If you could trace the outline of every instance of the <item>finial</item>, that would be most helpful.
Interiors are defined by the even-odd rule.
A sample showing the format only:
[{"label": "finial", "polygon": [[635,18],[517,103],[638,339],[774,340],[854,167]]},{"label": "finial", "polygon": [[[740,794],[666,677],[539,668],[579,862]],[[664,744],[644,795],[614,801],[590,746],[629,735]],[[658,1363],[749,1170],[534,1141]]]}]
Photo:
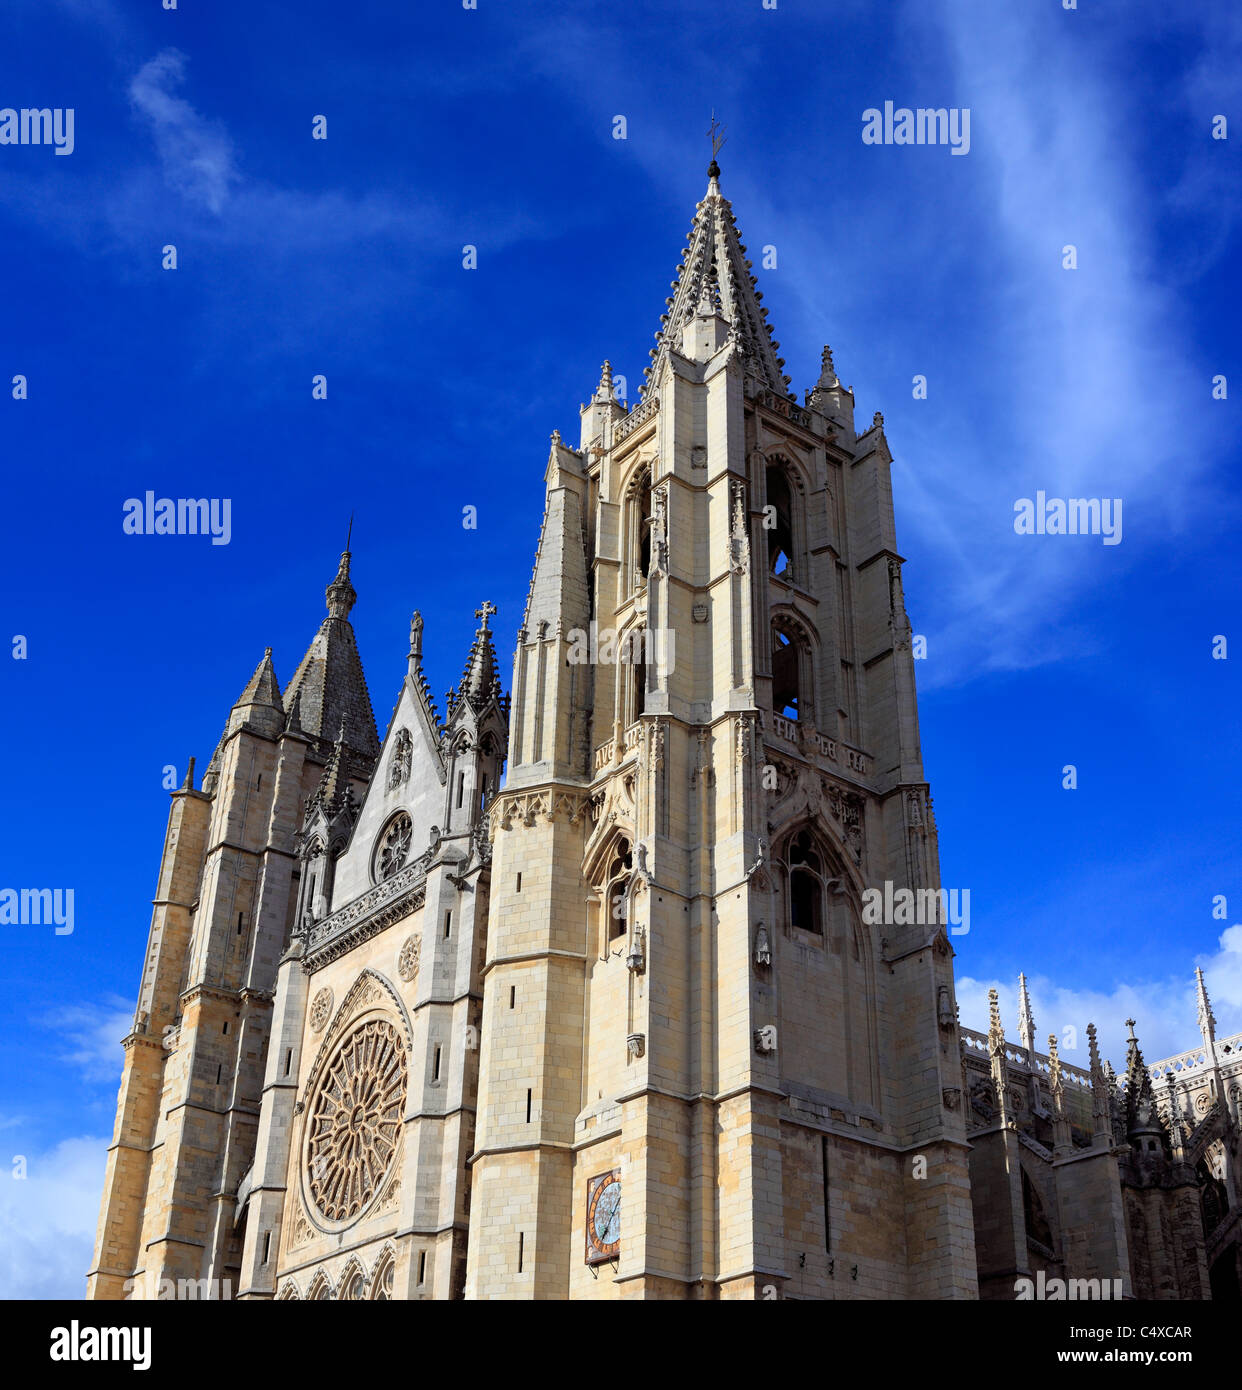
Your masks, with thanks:
[{"label": "finial", "polygon": [[352,533],[352,526],[354,518],[354,513],[351,512],[347,533],[347,543],[345,548],[346,552],[349,552],[351,547]]},{"label": "finial", "polygon": [[192,755],[188,760],[186,777],[181,790],[194,790],[195,770],[196,760]]},{"label": "finial", "polygon": [[884,415],[878,411],[874,413],[873,420],[873,428],[883,428],[884,424]]},{"label": "finial", "polygon": [[1138,1042],[1135,1033],[1136,1019],[1130,1018],[1125,1021],[1125,1025],[1128,1030],[1128,1040],[1134,1042]]},{"label": "finial", "polygon": [[489,616],[495,614],[498,610],[496,606],[485,600],[479,609],[475,609],[475,617],[481,619],[481,629],[487,631]]},{"label": "finial", "polygon": [[990,1030],[1000,1036],[1004,1036],[1000,1016],[998,991],[993,986],[988,993]]},{"label": "finial", "polygon": [[337,575],[325,591],[329,615],[335,618],[347,618],[358,597],[350,581],[350,567],[351,551],[345,550],[341,555]]},{"label": "finial", "polygon": [[724,128],[717,123],[713,109],[711,115],[711,122],[707,133],[712,149],[712,159],[708,169],[709,178],[714,179],[719,177],[720,171],[717,161],[717,157],[726,140],[722,132]]},{"label": "finial", "polygon": [[607,402],[612,400],[614,396],[614,390],[612,373],[610,361],[606,359],[602,365],[600,382],[596,392],[597,399]]},{"label": "finial", "polygon": [[410,626],[410,647],[409,654],[410,658],[417,662],[421,659],[422,651],[422,642],[423,620],[419,610],[415,610],[412,615]]},{"label": "finial", "polygon": [[270,660],[272,656],[272,648],[268,646],[265,650],[265,658]]},{"label": "finial", "polygon": [[1024,973],[1020,973],[1019,980],[1019,1033],[1022,1046],[1031,1051],[1034,1046],[1035,1023],[1026,984],[1026,978]]}]

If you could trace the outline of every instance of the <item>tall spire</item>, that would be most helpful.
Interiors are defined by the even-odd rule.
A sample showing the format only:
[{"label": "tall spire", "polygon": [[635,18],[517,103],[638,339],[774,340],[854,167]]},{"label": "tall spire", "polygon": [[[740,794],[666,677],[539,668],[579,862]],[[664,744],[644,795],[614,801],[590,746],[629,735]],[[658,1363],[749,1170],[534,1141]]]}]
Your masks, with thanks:
[{"label": "tall spire", "polygon": [[1135,1019],[1126,1019],[1128,1031],[1125,1102],[1126,1108],[1127,1134],[1131,1136],[1146,1132],[1164,1132],[1157,1115],[1150,1071],[1145,1063],[1135,1031]]},{"label": "tall spire", "polygon": [[752,274],[729,201],[722,196],[719,186],[719,166],[713,157],[705,198],[698,204],[676,280],[672,282],[673,294],[665,301],[669,311],[663,315],[652,354],[653,362],[644,375],[649,388],[657,383],[670,350],[681,352],[684,327],[695,319],[704,304],[727,324],[748,375],[782,396],[788,396],[788,382],[764,310],[760,306],[762,295]]},{"label": "tall spire", "polygon": [[1204,1041],[1205,1048],[1211,1050],[1214,1044],[1216,1023],[1206,988],[1203,972],[1200,967],[1195,967],[1198,1007],[1198,1022]]},{"label": "tall spire", "polygon": [[1092,1092],[1092,1112],[1093,1144],[1097,1147],[1107,1146],[1112,1140],[1112,1110],[1109,1084],[1105,1071],[1101,1063],[1095,1023],[1088,1023],[1087,1030],[1089,1049],[1089,1058]]},{"label": "tall spire", "polygon": [[1025,974],[1020,972],[1019,981],[1019,1033],[1021,1045],[1030,1052],[1034,1050],[1035,1025],[1028,993]]},{"label": "tall spire", "polygon": [[301,729],[314,740],[324,755],[340,734],[347,749],[355,756],[349,775],[369,776],[371,763],[380,751],[371,704],[349,616],[358,596],[350,580],[350,551],[342,551],[337,573],[324,592],[329,616],[324,619],[291,680],[286,694],[290,709],[296,703]]}]

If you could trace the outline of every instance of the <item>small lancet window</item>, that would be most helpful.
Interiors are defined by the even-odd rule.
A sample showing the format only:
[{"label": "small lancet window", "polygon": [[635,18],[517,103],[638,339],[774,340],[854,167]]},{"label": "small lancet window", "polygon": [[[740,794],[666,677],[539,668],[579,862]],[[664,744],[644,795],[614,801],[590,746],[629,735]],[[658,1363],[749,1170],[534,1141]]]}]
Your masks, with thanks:
[{"label": "small lancet window", "polygon": [[818,935],[823,935],[823,876],[822,861],[809,831],[801,831],[791,843],[787,854],[790,873],[790,913],[791,925]]},{"label": "small lancet window", "polygon": [[773,629],[772,670],[774,711],[788,719],[798,720],[801,712],[799,649],[785,632],[778,627]]},{"label": "small lancet window", "polygon": [[651,553],[651,532],[652,494],[650,473],[646,473],[637,496],[635,518],[638,539],[637,570],[636,579],[644,580],[650,569]]},{"label": "small lancet window", "polygon": [[794,545],[792,523],[792,498],[787,476],[781,468],[769,467],[766,471],[766,489],[768,506],[771,510],[766,515],[765,526],[768,538],[768,557],[770,573],[792,579],[791,564]]},{"label": "small lancet window", "polygon": [[608,916],[607,940],[611,942],[625,935],[627,930],[626,914],[628,906],[629,882],[632,871],[632,853],[628,840],[623,838],[618,843],[616,851],[608,869],[605,905]]}]

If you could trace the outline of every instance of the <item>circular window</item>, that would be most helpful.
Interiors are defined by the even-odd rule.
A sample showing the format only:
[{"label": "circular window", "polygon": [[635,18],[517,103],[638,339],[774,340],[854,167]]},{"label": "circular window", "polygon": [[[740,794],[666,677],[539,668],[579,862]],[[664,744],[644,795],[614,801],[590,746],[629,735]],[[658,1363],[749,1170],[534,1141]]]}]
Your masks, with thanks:
[{"label": "circular window", "polygon": [[374,877],[378,881],[388,878],[404,866],[409,856],[412,837],[412,824],[410,816],[402,811],[390,821],[382,833],[376,847],[374,863]]},{"label": "circular window", "polygon": [[347,1222],[357,1218],[375,1197],[394,1163],[406,1093],[406,1053],[396,1029],[384,1019],[371,1019],[352,1033],[337,1051],[320,1082],[311,1111],[306,1140],[306,1168],[311,1199],[322,1217],[332,1222]]}]

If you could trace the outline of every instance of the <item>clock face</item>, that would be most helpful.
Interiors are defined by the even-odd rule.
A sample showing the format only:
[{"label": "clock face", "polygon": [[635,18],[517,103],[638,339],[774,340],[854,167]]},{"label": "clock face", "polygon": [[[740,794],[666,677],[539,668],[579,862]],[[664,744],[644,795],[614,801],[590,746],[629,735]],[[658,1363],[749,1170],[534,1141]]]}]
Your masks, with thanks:
[{"label": "clock face", "polygon": [[595,1263],[615,1258],[619,1252],[621,1187],[619,1173],[615,1170],[591,1179],[588,1183],[587,1196],[587,1229],[586,1254],[588,1263]]}]

